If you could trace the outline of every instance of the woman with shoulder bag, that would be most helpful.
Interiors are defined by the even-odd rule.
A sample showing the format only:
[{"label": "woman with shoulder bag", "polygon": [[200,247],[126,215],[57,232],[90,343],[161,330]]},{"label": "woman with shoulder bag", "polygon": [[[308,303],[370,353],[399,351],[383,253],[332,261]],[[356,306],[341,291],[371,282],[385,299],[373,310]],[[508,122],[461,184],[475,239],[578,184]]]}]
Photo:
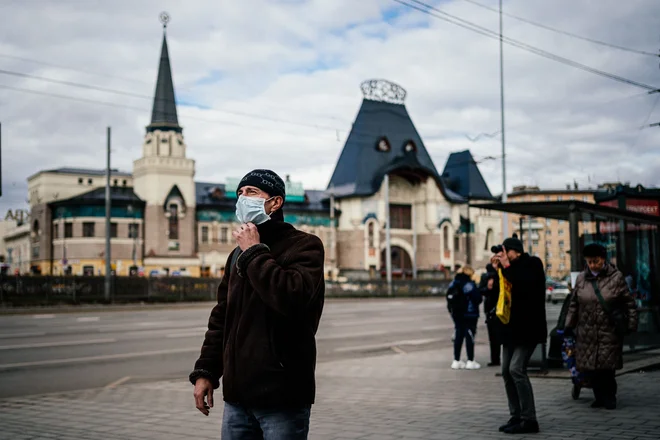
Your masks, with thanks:
[{"label": "woman with shoulder bag", "polygon": [[637,313],[635,301],[630,294],[623,275],[617,268],[607,262],[607,250],[599,244],[586,245],[583,252],[588,267],[577,278],[570,302],[565,328],[576,335],[575,357],[577,370],[590,375],[595,399],[591,408],[600,408],[615,409],[617,388],[615,370],[623,368],[623,340],[625,335],[637,331]]}]

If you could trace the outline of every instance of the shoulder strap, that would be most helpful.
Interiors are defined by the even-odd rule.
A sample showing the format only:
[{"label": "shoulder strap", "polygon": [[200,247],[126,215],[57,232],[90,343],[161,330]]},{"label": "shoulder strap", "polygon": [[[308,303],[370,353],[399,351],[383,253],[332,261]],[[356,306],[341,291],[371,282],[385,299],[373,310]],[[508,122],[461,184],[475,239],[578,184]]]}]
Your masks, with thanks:
[{"label": "shoulder strap", "polygon": [[598,286],[597,280],[592,280],[591,282],[594,289],[597,297],[601,305],[601,306],[606,313],[610,313],[610,310],[602,295]]}]

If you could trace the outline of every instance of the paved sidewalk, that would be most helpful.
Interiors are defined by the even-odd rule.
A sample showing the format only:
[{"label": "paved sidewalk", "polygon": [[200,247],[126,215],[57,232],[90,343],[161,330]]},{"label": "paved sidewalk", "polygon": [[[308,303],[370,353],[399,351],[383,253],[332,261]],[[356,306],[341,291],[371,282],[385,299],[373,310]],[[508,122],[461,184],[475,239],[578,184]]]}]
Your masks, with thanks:
[{"label": "paved sidewalk", "polygon": [[[453,371],[448,368],[452,351],[446,349],[324,363],[318,366],[318,402],[313,408],[310,439],[329,440],[369,439],[378,440],[401,439],[493,439],[510,437],[497,432],[497,426],[508,419],[503,386],[494,369],[485,368],[479,371]],[[191,386],[182,380],[121,386],[109,388],[0,400],[0,439],[14,440],[61,439],[92,439],[107,440],[146,439],[173,440],[220,438],[221,405],[217,406],[209,417],[204,417],[194,409]],[[570,381],[556,379],[533,379],[542,434],[516,438],[553,439],[660,439],[660,371],[619,376],[619,409],[615,411],[589,409],[592,393],[587,389],[579,402],[570,398]],[[484,361],[486,346],[477,346],[478,353]]]}]

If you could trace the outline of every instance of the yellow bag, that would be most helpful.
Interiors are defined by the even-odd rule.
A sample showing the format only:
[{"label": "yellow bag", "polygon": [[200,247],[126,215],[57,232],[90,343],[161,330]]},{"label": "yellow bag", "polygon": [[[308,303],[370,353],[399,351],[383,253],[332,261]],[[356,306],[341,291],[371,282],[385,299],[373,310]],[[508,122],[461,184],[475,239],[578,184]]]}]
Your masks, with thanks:
[{"label": "yellow bag", "polygon": [[511,283],[504,277],[500,268],[498,268],[499,282],[500,292],[496,309],[496,314],[497,316],[503,324],[508,324],[510,319],[511,307]]}]

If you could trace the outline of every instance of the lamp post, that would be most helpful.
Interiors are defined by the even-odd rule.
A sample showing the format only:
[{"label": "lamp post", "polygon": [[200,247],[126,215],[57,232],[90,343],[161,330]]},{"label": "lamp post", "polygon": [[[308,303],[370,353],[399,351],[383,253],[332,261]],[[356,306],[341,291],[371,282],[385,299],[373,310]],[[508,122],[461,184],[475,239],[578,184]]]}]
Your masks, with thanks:
[{"label": "lamp post", "polygon": [[130,234],[132,235],[133,241],[132,254],[133,266],[137,271],[137,248],[138,230],[136,216],[136,210],[133,204],[129,204],[127,208],[128,212],[131,217],[133,221],[129,227]]}]

